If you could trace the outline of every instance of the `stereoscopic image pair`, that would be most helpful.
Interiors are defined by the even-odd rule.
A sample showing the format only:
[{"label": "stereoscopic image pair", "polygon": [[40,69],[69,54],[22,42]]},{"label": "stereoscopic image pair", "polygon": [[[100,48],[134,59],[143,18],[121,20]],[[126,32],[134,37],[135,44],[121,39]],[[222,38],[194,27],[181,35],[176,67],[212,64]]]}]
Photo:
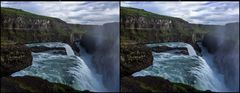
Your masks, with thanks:
[{"label": "stereoscopic image pair", "polygon": [[2,1],[1,6],[1,92],[239,92],[239,1],[216,1],[212,2],[204,1],[197,1],[193,2],[189,1],[174,1],[170,2],[164,1],[90,1],[53,1],[49,2],[45,1]]}]

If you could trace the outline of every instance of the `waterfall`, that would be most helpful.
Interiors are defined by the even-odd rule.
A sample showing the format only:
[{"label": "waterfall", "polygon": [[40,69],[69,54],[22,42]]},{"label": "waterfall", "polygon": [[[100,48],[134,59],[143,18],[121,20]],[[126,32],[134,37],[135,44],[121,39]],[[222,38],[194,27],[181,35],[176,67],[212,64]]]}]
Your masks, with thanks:
[{"label": "waterfall", "polygon": [[186,44],[186,47],[190,56],[195,55],[197,55],[194,49],[190,44]]},{"label": "waterfall", "polygon": [[[26,76],[24,75],[35,76],[40,77],[49,81],[49,82],[60,83],[71,86],[72,87],[77,90],[87,90],[95,92],[103,91],[107,91],[103,84],[102,80],[102,76],[94,72],[91,67],[90,67],[85,63],[90,63],[90,58],[92,57],[86,57],[84,55],[79,57],[74,55],[72,48],[68,45],[64,43],[56,42],[50,42],[46,43],[43,43],[27,44],[28,47],[37,46],[58,47],[65,47],[67,54],[67,55],[52,54],[47,52],[42,52],[36,53],[32,52],[33,59],[32,64],[32,65],[20,71],[14,73],[10,76]],[[82,57],[84,57],[86,58],[82,58]]]},{"label": "waterfall", "polygon": [[67,44],[65,44],[64,47],[66,50],[68,56],[72,56],[75,55],[74,52],[71,47]]},{"label": "waterfall", "polygon": [[145,69],[140,71],[133,74],[133,76],[146,76],[148,75],[153,76],[157,76],[162,77],[171,81],[172,82],[182,83],[193,86],[194,87],[200,90],[209,90],[217,92],[222,91],[226,91],[226,88],[223,83],[222,84],[223,80],[218,78],[222,76],[216,73],[208,63],[205,59],[199,56],[197,56],[195,51],[192,47],[191,45],[185,43],[179,42],[171,42],[169,43],[148,44],[147,45],[148,47],[161,46],[163,45],[171,47],[184,47],[188,48],[188,52],[192,55],[183,55],[168,53],[159,53],[153,52],[153,65]]}]

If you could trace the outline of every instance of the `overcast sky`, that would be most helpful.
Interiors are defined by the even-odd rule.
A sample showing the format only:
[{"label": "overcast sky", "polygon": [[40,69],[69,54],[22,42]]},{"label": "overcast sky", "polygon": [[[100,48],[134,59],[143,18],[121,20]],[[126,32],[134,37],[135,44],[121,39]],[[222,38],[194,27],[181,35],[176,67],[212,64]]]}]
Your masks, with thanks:
[{"label": "overcast sky", "polygon": [[121,2],[121,6],[129,7],[133,7],[142,9],[155,13],[163,15],[166,15],[181,18],[191,23],[208,24],[214,24],[223,25],[230,22],[239,22],[239,2],[178,2],[174,1],[176,2]]},{"label": "overcast sky", "polygon": [[87,24],[92,24],[101,25],[105,23],[112,22],[119,22],[119,2],[80,2],[82,1],[77,2],[69,1],[70,2],[62,1],[57,1],[53,2],[54,1],[50,2],[1,2],[1,7],[8,7],[22,9],[26,11],[40,15],[42,15],[59,18],[63,20],[68,23]]}]

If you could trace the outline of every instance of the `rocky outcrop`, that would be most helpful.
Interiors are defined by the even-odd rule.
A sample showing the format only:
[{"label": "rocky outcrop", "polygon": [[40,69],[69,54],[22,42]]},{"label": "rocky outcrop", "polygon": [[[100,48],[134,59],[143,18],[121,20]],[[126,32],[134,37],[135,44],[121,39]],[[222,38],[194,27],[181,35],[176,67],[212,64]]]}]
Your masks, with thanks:
[{"label": "rocky outcrop", "polygon": [[[190,86],[178,83],[172,83],[168,80],[164,79],[160,77],[147,76],[141,77],[135,77],[129,76],[127,77],[123,77],[121,80],[121,92],[187,92],[204,92],[199,90],[198,90]],[[204,91],[207,92],[211,92],[209,91]]]},{"label": "rocky outcrop", "polygon": [[225,82],[230,91],[239,91],[239,23],[230,23],[228,24],[227,24],[223,27],[219,28],[214,31],[209,33],[204,37],[203,44],[208,50],[208,51],[214,55],[214,61],[221,73],[223,73],[225,80]]},{"label": "rocky outcrop", "polygon": [[66,85],[61,84],[57,83],[51,83],[46,80],[36,77],[28,76],[25,76],[21,77],[2,77],[1,80],[1,92],[80,92]]},{"label": "rocky outcrop", "polygon": [[2,45],[1,43],[1,68],[0,66],[1,72],[1,77],[4,76],[10,75],[15,72],[19,71],[31,65],[32,63],[32,59],[31,50],[25,46],[21,44],[14,44]]},{"label": "rocky outcrop", "polygon": [[121,48],[120,53],[120,61],[121,77],[125,76],[129,76],[133,74],[133,73],[141,70],[150,66],[153,62],[153,58],[151,48],[149,48],[144,45],[138,44],[140,45],[131,44],[123,45],[123,44],[119,47]]}]

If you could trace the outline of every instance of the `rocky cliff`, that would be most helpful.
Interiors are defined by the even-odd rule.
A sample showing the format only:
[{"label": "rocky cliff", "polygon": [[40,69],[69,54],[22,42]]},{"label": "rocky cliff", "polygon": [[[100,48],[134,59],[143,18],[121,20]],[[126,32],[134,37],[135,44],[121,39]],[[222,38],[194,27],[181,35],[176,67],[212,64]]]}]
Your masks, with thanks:
[{"label": "rocky cliff", "polygon": [[44,16],[38,15],[21,10],[20,9],[6,8],[1,7],[1,39],[7,40],[11,40],[17,42],[24,43],[41,42],[45,42],[49,41],[53,42],[57,41],[67,43],[71,45],[72,42],[80,38],[83,33],[95,26],[96,25],[87,25],[73,24],[69,24],[57,18],[55,18]]},{"label": "rocky cliff", "polygon": [[195,48],[195,42],[202,39],[205,33],[206,33],[212,29],[216,28],[215,27],[214,25],[191,24],[184,20],[179,18],[172,17],[160,15],[146,11],[142,9],[131,8],[125,7],[121,7],[121,20],[120,18],[121,24],[121,41],[122,43],[131,42],[144,43],[165,42],[173,41],[180,42],[185,42],[190,44],[194,46]]}]

